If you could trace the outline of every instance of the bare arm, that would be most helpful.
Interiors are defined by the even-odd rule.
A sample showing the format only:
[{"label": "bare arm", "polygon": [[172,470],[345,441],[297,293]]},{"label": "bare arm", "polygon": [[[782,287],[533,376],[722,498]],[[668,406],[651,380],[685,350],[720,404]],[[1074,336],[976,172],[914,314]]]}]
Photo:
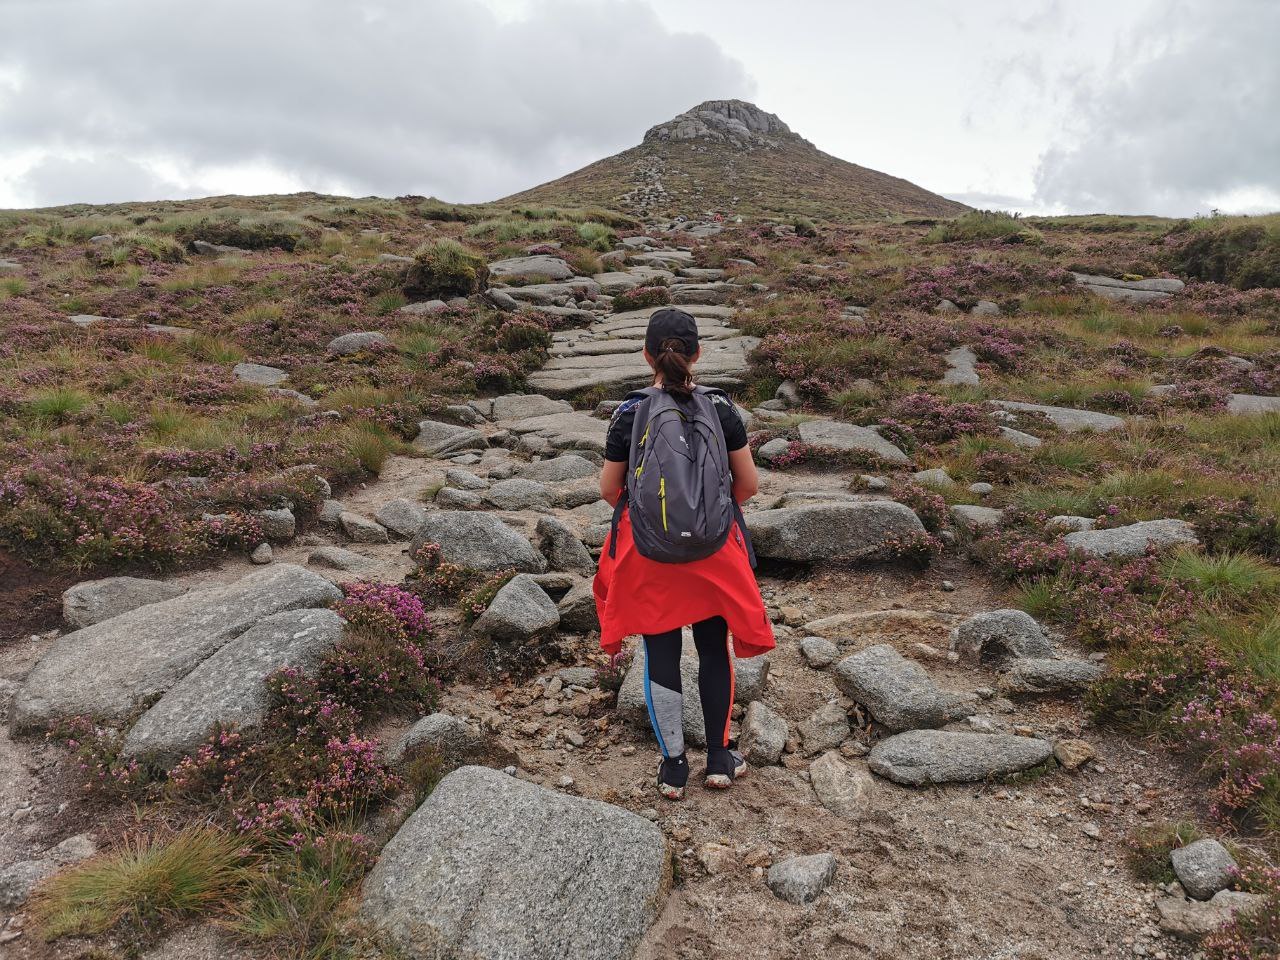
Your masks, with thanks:
[{"label": "bare arm", "polygon": [[749,446],[745,446],[729,453],[729,464],[732,476],[732,495],[735,501],[740,504],[744,503],[756,494],[759,488],[759,481],[758,472]]},{"label": "bare arm", "polygon": [[605,461],[600,477],[600,495],[611,506],[615,506],[622,492],[627,463],[618,461]]}]

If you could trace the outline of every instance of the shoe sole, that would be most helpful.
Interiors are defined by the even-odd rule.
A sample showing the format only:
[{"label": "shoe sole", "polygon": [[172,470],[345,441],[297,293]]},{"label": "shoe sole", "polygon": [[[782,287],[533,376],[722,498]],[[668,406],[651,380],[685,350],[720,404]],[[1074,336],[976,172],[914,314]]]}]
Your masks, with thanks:
[{"label": "shoe sole", "polygon": [[731,787],[736,780],[743,778],[747,774],[748,766],[745,761],[736,768],[733,775],[719,774],[707,775],[705,782],[705,786],[709,789],[723,790]]},{"label": "shoe sole", "polygon": [[658,790],[661,795],[668,800],[673,801],[679,801],[684,798],[685,788],[670,785],[659,782],[658,786]]}]

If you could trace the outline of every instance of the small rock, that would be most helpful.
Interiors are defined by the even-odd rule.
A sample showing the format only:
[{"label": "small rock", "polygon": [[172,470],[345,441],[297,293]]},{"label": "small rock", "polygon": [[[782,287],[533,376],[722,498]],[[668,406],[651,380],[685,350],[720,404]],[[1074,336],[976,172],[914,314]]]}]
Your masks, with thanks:
[{"label": "small rock", "polygon": [[471,490],[458,489],[446,486],[438,490],[434,499],[435,504],[443,510],[473,510],[483,508],[483,500],[480,494]]},{"label": "small rock", "polygon": [[257,515],[263,535],[270,540],[277,541],[287,541],[293,538],[296,532],[296,519],[292,511],[286,508],[261,510]]},{"label": "small rock", "polygon": [[1207,900],[1215,894],[1230,887],[1238,875],[1238,865],[1228,850],[1217,839],[1205,838],[1172,851],[1171,860],[1174,871],[1179,881],[1190,896],[1198,900]]},{"label": "small rock", "polygon": [[375,518],[378,523],[402,539],[410,539],[421,525],[426,516],[426,512],[419,504],[404,498],[397,498],[384,503],[375,514]]},{"label": "small rock", "polygon": [[258,565],[263,565],[271,563],[273,558],[273,550],[269,543],[264,542],[260,544],[254,549],[250,555],[251,562]]},{"label": "small rock", "polygon": [[344,532],[355,542],[360,543],[383,544],[388,543],[390,539],[387,529],[375,521],[352,512],[348,511],[341,514],[339,519]]},{"label": "small rock", "polygon": [[850,726],[846,712],[838,703],[826,703],[807,719],[797,725],[797,730],[802,739],[805,753],[814,754],[838,747],[850,735]]},{"label": "small rock", "polygon": [[1096,751],[1087,741],[1079,739],[1067,739],[1056,742],[1053,751],[1055,757],[1063,768],[1070,771],[1078,769],[1088,762],[1096,758]]},{"label": "small rock", "polygon": [[952,633],[951,647],[965,657],[987,665],[1001,665],[1018,658],[1052,656],[1052,647],[1045,629],[1023,610],[1003,609],[976,614],[958,625]]},{"label": "small rock", "polygon": [[561,620],[556,606],[533,578],[523,573],[514,577],[497,592],[489,606],[473,625],[473,630],[482,635],[505,641],[517,641],[524,640],[556,627]]},{"label": "small rock", "polygon": [[1222,890],[1206,902],[1171,896],[1159,899],[1155,904],[1160,915],[1159,928],[1166,933],[1191,941],[1198,941],[1228,923],[1235,914],[1252,912],[1262,908],[1266,902],[1264,895]]},{"label": "small rock", "polygon": [[742,751],[750,763],[757,766],[776,764],[780,759],[788,737],[788,727],[786,721],[761,701],[756,701],[749,704],[742,726],[740,739]]},{"label": "small rock", "polygon": [[920,484],[933,487],[946,488],[954,486],[955,482],[946,470],[942,468],[935,468],[915,472],[912,479]]},{"label": "small rock", "polygon": [[1110,529],[1078,531],[1066,534],[1062,542],[1073,552],[1090,557],[1104,557],[1122,559],[1131,559],[1141,556],[1150,548],[1163,549],[1176,546],[1193,546],[1199,543],[1193,527],[1185,521],[1176,519],[1163,519],[1140,522]]},{"label": "small rock", "polygon": [[773,865],[769,868],[766,882],[772,892],[779,898],[792,904],[803,905],[810,903],[835,879],[837,868],[836,858],[831,852],[815,855],[789,858]]},{"label": "small rock", "polygon": [[513,478],[493,484],[482,497],[486,502],[499,509],[512,511],[550,508],[553,503],[553,497],[550,490],[542,483],[524,478]]},{"label": "small rock", "polygon": [[1007,694],[1042,694],[1068,692],[1084,689],[1102,676],[1106,671],[1101,665],[1090,661],[1067,659],[1032,658],[1014,660],[1008,664],[1008,672],[1000,678],[999,688]]},{"label": "small rock", "polygon": [[780,438],[775,438],[761,445],[757,452],[760,459],[767,463],[771,463],[783,456],[787,454],[791,446],[790,441]]},{"label": "small rock", "polygon": [[828,639],[821,637],[811,636],[803,638],[800,642],[801,651],[807,663],[815,669],[822,669],[835,662],[839,656],[839,647]]},{"label": "small rock", "polygon": [[445,482],[451,487],[459,490],[480,491],[488,489],[490,485],[489,481],[477,476],[471,472],[454,468],[445,471]]},{"label": "small rock", "polygon": [[967,487],[968,491],[976,495],[985,497],[991,494],[994,490],[993,484],[984,482],[974,482]]},{"label": "small rock", "polygon": [[323,501],[317,515],[317,519],[320,523],[333,526],[339,524],[342,513],[346,512],[346,507],[342,502],[332,499],[327,499]]},{"label": "small rock", "polygon": [[811,763],[808,770],[810,782],[820,802],[832,813],[844,819],[854,821],[864,816],[868,810],[874,786],[873,779],[863,763],[852,764],[845,761],[839,753],[833,751],[824,754]]},{"label": "small rock", "polygon": [[484,738],[465,722],[447,713],[437,712],[421,718],[388,750],[388,760],[394,763],[400,763],[415,750],[428,747],[436,750],[445,758],[452,760],[464,759],[482,749],[484,745]]},{"label": "small rock", "polygon": [[371,566],[373,561],[355,552],[338,547],[325,545],[315,549],[308,555],[308,563],[314,566],[345,571],[356,571]]},{"label": "small rock", "polygon": [[388,349],[393,346],[390,340],[384,333],[373,331],[347,333],[331,340],[327,346],[327,352],[336,355],[343,356],[352,355],[376,349]]},{"label": "small rock", "polygon": [[[567,525],[552,516],[542,516],[536,525],[536,533],[541,538],[540,549],[547,559],[550,570],[571,571],[590,577],[595,571],[596,565],[586,547]],[[503,481],[508,483],[517,481]]]}]

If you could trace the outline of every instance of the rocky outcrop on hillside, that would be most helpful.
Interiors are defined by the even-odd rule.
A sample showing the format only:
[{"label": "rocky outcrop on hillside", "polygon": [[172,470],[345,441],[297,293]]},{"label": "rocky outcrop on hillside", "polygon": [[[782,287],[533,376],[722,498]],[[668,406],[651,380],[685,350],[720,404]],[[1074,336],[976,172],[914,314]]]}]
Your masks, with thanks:
[{"label": "rocky outcrop on hillside", "polygon": [[644,134],[644,142],[695,140],[702,139],[727,143],[739,148],[768,147],[776,146],[781,139],[804,142],[775,114],[765,112],[753,104],[737,99],[706,101],[664,123],[653,126]]}]

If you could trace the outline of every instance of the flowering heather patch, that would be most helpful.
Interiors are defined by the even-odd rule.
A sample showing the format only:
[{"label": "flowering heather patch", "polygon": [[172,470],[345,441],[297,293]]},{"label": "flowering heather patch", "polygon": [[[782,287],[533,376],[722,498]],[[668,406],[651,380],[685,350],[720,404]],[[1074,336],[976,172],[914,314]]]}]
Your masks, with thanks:
[{"label": "flowering heather patch", "polygon": [[1242,915],[1238,915],[1225,925],[1207,936],[1203,944],[1209,960],[1272,960],[1280,950],[1280,868],[1252,865],[1241,868],[1239,885],[1250,892],[1261,895],[1265,898],[1259,908]]},{"label": "flowering heather patch", "polygon": [[117,477],[85,476],[79,469],[55,457],[32,454],[26,466],[14,466],[0,476],[0,538],[44,559],[79,568],[137,562],[160,566],[187,561],[206,555],[214,545],[238,542],[248,530],[237,526],[187,518],[176,506],[172,495],[155,486]]},{"label": "flowering heather patch", "polygon": [[1261,509],[1254,500],[1241,498],[1204,497],[1185,503],[1180,515],[1193,524],[1206,550],[1213,552],[1235,552],[1248,551],[1274,559],[1280,559],[1280,517]]},{"label": "flowering heather patch", "polygon": [[989,408],[981,404],[953,402],[932,393],[920,392],[905,395],[891,405],[888,415],[881,419],[882,435],[908,452],[918,449],[923,444],[936,444],[971,435],[993,435],[996,430],[996,424]]},{"label": "flowering heather patch", "polygon": [[1043,524],[1047,517],[1040,514],[1038,531],[1008,527],[980,532],[969,549],[973,556],[1005,580],[1012,582],[1055,573],[1067,559],[1069,551],[1058,536],[1044,531]]},{"label": "flowering heather patch", "polygon": [[431,626],[420,598],[398,586],[392,584],[357,581],[343,585],[344,597],[335,604],[334,610],[352,625],[387,631],[393,635],[408,638],[420,637],[430,632]]},{"label": "flowering heather patch", "polygon": [[615,311],[621,312],[655,306],[665,305],[671,303],[670,292],[665,286],[647,286],[624,291],[614,295],[613,307]]},{"label": "flowering heather patch", "polygon": [[892,562],[901,562],[921,569],[927,568],[942,551],[943,547],[942,541],[931,533],[923,531],[914,531],[903,534],[887,536],[882,540],[878,555],[879,559]]},{"label": "flowering heather patch", "polygon": [[137,760],[120,758],[119,753],[124,737],[116,730],[99,724],[91,717],[77,716],[63,719],[47,732],[46,739],[60,742],[71,752],[76,774],[80,779],[80,787],[85,793],[112,799],[138,798],[142,793],[149,778]]},{"label": "flowering heather patch", "polygon": [[1247,817],[1252,810],[1260,807],[1273,818],[1280,814],[1280,722],[1275,711],[1277,691],[1273,685],[1266,687],[1232,669],[1225,660],[1210,656],[1206,663],[1206,674],[1200,685],[1201,692],[1187,703],[1177,721],[1195,741],[1195,750],[1202,755],[1204,766],[1219,778],[1213,795],[1215,813],[1225,818]]},{"label": "flowering heather patch", "polygon": [[992,262],[966,260],[939,265],[930,264],[907,267],[903,286],[893,297],[901,305],[929,310],[942,299],[950,300],[964,309],[971,307],[980,299],[1033,292],[1053,292],[1067,289],[1075,283],[1069,273],[1061,268],[1025,263]]},{"label": "flowering heather patch", "polygon": [[1172,388],[1160,398],[1167,406],[1185,409],[1208,411],[1221,411],[1226,409],[1232,390],[1205,380],[1189,380],[1174,384]]},{"label": "flowering heather patch", "polygon": [[935,533],[948,524],[949,512],[945,499],[940,495],[920,485],[910,481],[897,481],[890,487],[890,494],[892,498],[912,509],[918,516],[927,531]]},{"label": "flowering heather patch", "polygon": [[170,771],[167,790],[175,799],[225,805],[241,831],[272,834],[291,841],[354,820],[370,805],[388,797],[403,785],[380,759],[378,741],[361,737],[356,730],[364,719],[360,709],[331,692],[326,692],[322,683],[288,667],[267,679],[275,703],[262,729],[249,735],[236,730],[218,730],[199,748]]}]

